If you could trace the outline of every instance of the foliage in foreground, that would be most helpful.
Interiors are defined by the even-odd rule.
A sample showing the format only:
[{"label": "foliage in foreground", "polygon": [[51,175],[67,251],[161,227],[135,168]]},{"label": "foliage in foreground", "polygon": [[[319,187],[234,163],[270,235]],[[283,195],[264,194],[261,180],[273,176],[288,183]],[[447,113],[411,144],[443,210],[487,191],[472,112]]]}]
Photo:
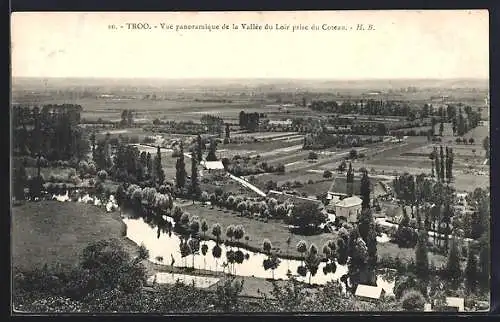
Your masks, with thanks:
[{"label": "foliage in foreground", "polygon": [[[331,312],[354,311],[382,311],[421,310],[424,296],[417,288],[418,283],[399,281],[395,290],[396,298],[391,296],[374,303],[361,301],[349,293],[343,293],[341,282],[331,282],[320,288],[306,285],[292,278],[284,282],[273,282],[273,289],[261,299],[249,298],[242,295],[244,287],[244,278],[236,277],[228,277],[222,280],[214,287],[207,289],[196,288],[194,284],[186,285],[179,282],[172,285],[155,285],[145,288],[146,272],[141,262],[149,256],[141,246],[138,255],[132,258],[123,249],[120,244],[111,239],[90,244],[83,252],[80,266],[69,272],[61,272],[44,268],[30,272],[14,272],[13,302],[16,310],[33,313],[74,313],[79,312],[108,313],[131,312],[154,313],[239,312]],[[412,292],[403,291],[414,288]]]}]

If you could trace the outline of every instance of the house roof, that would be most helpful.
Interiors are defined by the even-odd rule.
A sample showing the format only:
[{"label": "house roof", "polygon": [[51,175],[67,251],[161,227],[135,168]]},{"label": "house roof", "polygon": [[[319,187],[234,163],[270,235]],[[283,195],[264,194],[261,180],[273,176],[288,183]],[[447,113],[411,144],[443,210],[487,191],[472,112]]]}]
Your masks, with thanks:
[{"label": "house roof", "polygon": [[351,196],[353,197],[344,198],[346,199],[341,200],[335,204],[335,207],[344,207],[346,208],[361,205],[362,201],[362,199],[356,196]]},{"label": "house roof", "polygon": [[204,169],[213,170],[219,170],[224,169],[224,166],[222,162],[220,161],[202,161],[202,165],[206,168]]},{"label": "house roof", "polygon": [[382,287],[378,287],[360,284],[359,284],[356,289],[355,295],[358,296],[375,299],[380,299],[384,291]]},{"label": "house roof", "polygon": [[458,308],[459,313],[464,311],[464,298],[454,297],[447,297],[446,300],[447,306],[454,307]]}]

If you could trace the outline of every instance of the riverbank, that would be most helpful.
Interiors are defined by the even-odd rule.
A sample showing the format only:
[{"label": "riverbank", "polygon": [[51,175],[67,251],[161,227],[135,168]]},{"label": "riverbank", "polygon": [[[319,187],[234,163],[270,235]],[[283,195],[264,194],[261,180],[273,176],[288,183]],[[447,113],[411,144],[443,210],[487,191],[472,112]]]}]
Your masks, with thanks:
[{"label": "riverbank", "polygon": [[[215,237],[211,233],[211,228],[213,224],[218,223],[222,226],[222,232],[221,241],[225,242],[225,230],[228,225],[242,225],[245,230],[245,235],[249,240],[244,239],[239,242],[231,242],[227,244],[231,245],[238,246],[247,250],[257,252],[262,252],[262,244],[264,239],[269,239],[273,247],[272,252],[277,254],[280,258],[299,260],[303,260],[303,255],[296,250],[296,245],[300,240],[304,240],[309,245],[313,243],[321,250],[323,246],[331,240],[336,240],[338,236],[337,232],[316,234],[314,235],[299,235],[290,233],[289,227],[280,220],[276,220],[270,219],[266,222],[244,217],[238,217],[236,211],[232,211],[212,206],[202,205],[198,202],[194,204],[189,203],[181,208],[192,216],[197,216],[202,220],[206,220],[209,227],[207,234],[208,239],[215,241]],[[396,244],[389,242],[384,243],[378,243],[377,248],[379,262],[386,265],[388,260],[398,258],[403,262],[410,262],[415,260],[415,250],[412,248],[399,248]],[[442,255],[429,252],[429,261],[437,267],[443,266],[446,262],[446,257]],[[288,238],[290,238],[290,243],[288,247],[287,243]]]},{"label": "riverbank", "polygon": [[[12,208],[12,264],[15,269],[28,271],[41,268],[46,264],[48,268],[61,269],[69,269],[78,265],[82,251],[90,243],[101,239],[116,238],[132,258],[138,255],[139,246],[126,237],[126,226],[122,219],[119,211],[111,212],[105,212],[102,208],[84,203],[51,201],[42,201],[38,202],[26,202]],[[149,278],[159,272],[163,272],[224,278],[226,274],[206,270],[159,265],[147,260],[143,261]],[[272,290],[272,283],[266,279],[254,277],[241,277],[237,276],[236,279],[244,280],[244,287],[241,295],[248,297],[261,297]],[[208,289],[217,289],[215,284]]]}]

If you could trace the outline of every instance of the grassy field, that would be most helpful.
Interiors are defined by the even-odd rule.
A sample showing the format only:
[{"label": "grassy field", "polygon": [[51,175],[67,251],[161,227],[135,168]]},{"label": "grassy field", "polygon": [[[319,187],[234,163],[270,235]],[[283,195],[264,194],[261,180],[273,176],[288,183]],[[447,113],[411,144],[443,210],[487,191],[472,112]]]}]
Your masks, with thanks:
[{"label": "grassy field", "polygon": [[77,265],[82,251],[89,243],[103,239],[114,238],[120,239],[125,247],[127,244],[122,237],[124,226],[117,213],[110,214],[92,205],[70,202],[44,201],[33,203],[27,203],[12,208],[12,217],[11,239],[12,247],[12,266],[26,269],[41,268],[45,263],[49,267],[60,265],[67,268]]}]

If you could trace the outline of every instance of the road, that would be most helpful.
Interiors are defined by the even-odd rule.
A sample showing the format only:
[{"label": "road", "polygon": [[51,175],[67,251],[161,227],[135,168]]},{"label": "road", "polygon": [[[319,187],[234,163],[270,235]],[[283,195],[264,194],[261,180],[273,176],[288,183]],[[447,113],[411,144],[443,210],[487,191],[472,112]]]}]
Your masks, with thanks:
[{"label": "road", "polygon": [[[242,185],[250,189],[255,192],[261,196],[266,196],[266,193],[261,190],[257,187],[247,181],[243,179],[233,175],[227,172],[228,176],[232,179],[236,181]],[[191,158],[191,154],[187,153],[184,153],[185,156],[189,158]]]},{"label": "road", "polygon": [[230,178],[238,182],[244,186],[252,190],[261,196],[266,196],[266,193],[265,193],[261,190],[255,186],[251,184],[245,180],[241,178],[235,176],[231,174],[228,174]]}]

